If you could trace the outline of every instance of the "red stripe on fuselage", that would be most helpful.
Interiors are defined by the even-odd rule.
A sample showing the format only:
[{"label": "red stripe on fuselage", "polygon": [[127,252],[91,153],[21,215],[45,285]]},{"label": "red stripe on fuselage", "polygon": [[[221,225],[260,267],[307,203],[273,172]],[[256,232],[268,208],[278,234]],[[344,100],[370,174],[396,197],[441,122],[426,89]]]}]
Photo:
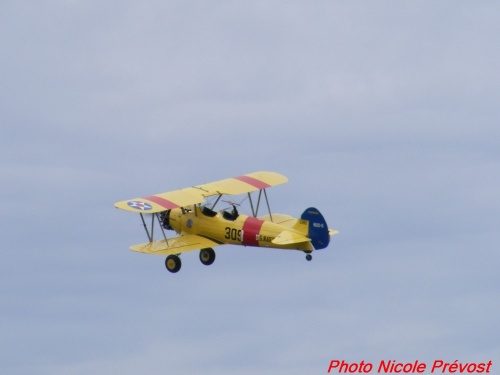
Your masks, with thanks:
[{"label": "red stripe on fuselage", "polygon": [[253,217],[248,217],[245,221],[243,225],[243,239],[242,244],[246,246],[259,246],[259,242],[257,238],[264,223],[264,221],[258,219]]},{"label": "red stripe on fuselage", "polygon": [[238,176],[240,177],[235,177],[235,179],[246,183],[258,189],[264,189],[270,187],[271,185],[259,180],[252,177],[246,176]]},{"label": "red stripe on fuselage", "polygon": [[179,208],[178,207],[180,206],[170,201],[160,197],[156,196],[150,196],[144,198],[161,206],[167,209]]}]

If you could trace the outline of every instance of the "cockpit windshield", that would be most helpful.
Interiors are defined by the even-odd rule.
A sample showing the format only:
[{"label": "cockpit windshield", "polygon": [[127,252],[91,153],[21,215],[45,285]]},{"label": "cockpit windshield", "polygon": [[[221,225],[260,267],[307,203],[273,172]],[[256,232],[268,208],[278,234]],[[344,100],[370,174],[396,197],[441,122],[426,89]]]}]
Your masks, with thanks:
[{"label": "cockpit windshield", "polygon": [[205,206],[201,209],[202,214],[209,217],[215,217],[217,214],[218,213]]},{"label": "cockpit windshield", "polygon": [[238,210],[237,210],[235,205],[233,205],[233,208],[231,212],[223,211],[223,218],[227,220],[233,221],[237,219],[239,215]]}]

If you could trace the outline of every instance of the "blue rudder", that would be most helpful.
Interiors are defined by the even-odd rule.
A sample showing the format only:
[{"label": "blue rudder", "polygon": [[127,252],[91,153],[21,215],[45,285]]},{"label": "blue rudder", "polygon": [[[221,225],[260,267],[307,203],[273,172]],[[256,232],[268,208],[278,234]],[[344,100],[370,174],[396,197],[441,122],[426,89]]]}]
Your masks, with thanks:
[{"label": "blue rudder", "polygon": [[301,220],[306,220],[309,222],[308,227],[308,236],[311,240],[313,247],[317,250],[323,249],[327,247],[329,243],[330,237],[328,226],[324,218],[320,212],[315,207],[311,207],[306,209],[301,216]]}]

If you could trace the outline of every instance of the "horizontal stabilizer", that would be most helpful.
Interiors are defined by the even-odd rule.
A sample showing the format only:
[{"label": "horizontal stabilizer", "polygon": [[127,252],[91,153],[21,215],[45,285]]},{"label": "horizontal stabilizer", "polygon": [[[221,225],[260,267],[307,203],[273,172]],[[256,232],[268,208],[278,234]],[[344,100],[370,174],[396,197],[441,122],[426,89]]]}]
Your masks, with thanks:
[{"label": "horizontal stabilizer", "polygon": [[168,239],[168,241],[163,240],[157,241],[134,245],[130,247],[130,250],[143,253],[150,254],[162,255],[179,254],[185,252],[217,246],[221,244],[201,236],[195,235],[184,235],[179,237]]},{"label": "horizontal stabilizer", "polygon": [[273,241],[272,239],[272,243],[279,245],[285,245],[301,243],[308,242],[310,241],[310,239],[300,234],[285,230],[285,231],[281,232]]},{"label": "horizontal stabilizer", "polygon": [[260,219],[274,222],[274,223],[288,227],[305,235],[307,235],[308,231],[308,222],[294,217],[289,215],[283,214],[273,214],[272,217],[270,215],[266,215],[259,217]]},{"label": "horizontal stabilizer", "polygon": [[329,235],[331,236],[335,235],[339,233],[338,231],[333,229],[329,229]]}]

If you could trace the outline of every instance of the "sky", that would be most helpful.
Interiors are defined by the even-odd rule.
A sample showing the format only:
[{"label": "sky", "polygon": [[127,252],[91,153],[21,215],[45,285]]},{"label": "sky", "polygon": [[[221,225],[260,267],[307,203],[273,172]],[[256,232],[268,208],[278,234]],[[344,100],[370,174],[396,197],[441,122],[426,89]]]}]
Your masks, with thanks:
[{"label": "sky", "polygon": [[[500,77],[499,72],[500,5],[493,1],[217,1],[5,1],[0,2],[0,223],[2,240],[0,268],[0,372],[11,374],[255,374],[272,375],[325,374],[332,359],[379,364],[380,360],[415,361],[493,362],[493,374],[500,369],[500,282],[499,278],[500,174]],[[308,207],[318,207],[331,228],[339,230],[327,249],[317,252],[308,263],[303,253],[230,246],[216,248],[217,259],[211,267],[201,265],[197,252],[184,253],[181,272],[168,274],[162,257],[133,253],[127,247],[147,240],[138,216],[114,208],[113,203],[262,170],[277,171],[290,181],[268,191],[272,211],[298,216]]]}]

